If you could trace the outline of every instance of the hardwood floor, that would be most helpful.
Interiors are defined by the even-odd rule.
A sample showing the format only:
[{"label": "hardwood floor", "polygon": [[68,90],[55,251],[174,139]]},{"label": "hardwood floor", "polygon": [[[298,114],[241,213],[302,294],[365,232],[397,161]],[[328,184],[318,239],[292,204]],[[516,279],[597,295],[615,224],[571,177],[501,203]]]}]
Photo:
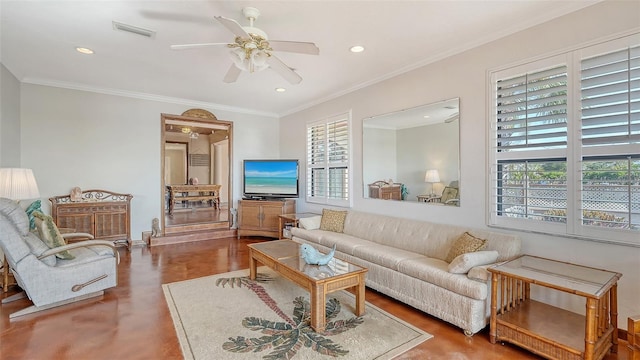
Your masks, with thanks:
[{"label": "hardwood floor", "polygon": [[[182,359],[175,332],[160,284],[248,268],[248,255],[247,244],[264,240],[257,238],[230,238],[193,243],[161,246],[150,248],[133,248],[129,253],[124,247],[120,250],[122,259],[119,269],[119,286],[106,291],[103,297],[84,301],[9,321],[8,314],[31,305],[27,299],[1,305],[0,311],[0,359],[7,359]],[[435,336],[396,359],[447,359],[462,360],[539,359],[539,357],[509,344],[490,344],[487,328],[473,337],[466,337],[462,330],[371,290],[367,289],[366,300],[379,307]],[[625,341],[620,341],[620,353],[606,355],[605,360],[628,360]],[[2,298],[12,294],[20,289],[13,287]]]}]

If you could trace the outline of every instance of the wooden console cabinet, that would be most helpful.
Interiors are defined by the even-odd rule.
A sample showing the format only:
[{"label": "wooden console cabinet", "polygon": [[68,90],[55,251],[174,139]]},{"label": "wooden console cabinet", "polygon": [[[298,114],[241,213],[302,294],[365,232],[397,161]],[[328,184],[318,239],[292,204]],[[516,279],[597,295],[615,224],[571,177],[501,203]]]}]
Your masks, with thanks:
[{"label": "wooden console cabinet", "polygon": [[368,185],[369,189],[369,197],[372,198],[387,200],[402,200],[401,188],[401,184],[393,183],[395,184],[390,184],[383,181],[377,181]]},{"label": "wooden console cabinet", "polygon": [[289,199],[285,200],[238,200],[238,236],[260,236],[280,238],[279,223],[279,215],[293,213],[295,213],[296,204],[295,200]]},{"label": "wooden console cabinet", "polygon": [[130,231],[130,201],[133,195],[115,193],[103,190],[88,190],[83,192],[80,201],[71,201],[70,195],[57,196],[49,199],[52,205],[51,211],[53,220],[59,228],[69,228],[76,232],[89,233],[99,240],[110,240],[117,244],[121,243],[125,244],[130,248],[132,243]]}]

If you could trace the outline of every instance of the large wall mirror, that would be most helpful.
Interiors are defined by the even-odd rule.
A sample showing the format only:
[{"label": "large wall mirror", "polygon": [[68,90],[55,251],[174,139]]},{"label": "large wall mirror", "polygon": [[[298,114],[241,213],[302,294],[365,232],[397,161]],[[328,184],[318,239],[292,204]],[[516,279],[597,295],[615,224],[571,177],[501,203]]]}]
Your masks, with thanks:
[{"label": "large wall mirror", "polygon": [[229,204],[232,204],[231,177],[232,122],[216,120],[213,114],[200,110],[196,115],[207,114],[198,117],[188,116],[189,111],[182,115],[161,115],[162,126],[162,208],[163,212],[162,227],[165,234],[172,234],[203,230],[230,229]]},{"label": "large wall mirror", "polygon": [[454,206],[459,206],[460,193],[459,180],[460,173],[459,148],[459,98],[455,98],[369,118],[363,119],[363,167],[364,197],[369,198]]}]

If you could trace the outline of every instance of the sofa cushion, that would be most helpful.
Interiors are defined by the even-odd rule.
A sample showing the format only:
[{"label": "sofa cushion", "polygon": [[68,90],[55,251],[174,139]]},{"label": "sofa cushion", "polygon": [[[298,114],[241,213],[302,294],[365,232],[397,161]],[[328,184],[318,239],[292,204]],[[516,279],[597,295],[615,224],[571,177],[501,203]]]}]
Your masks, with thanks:
[{"label": "sofa cushion", "polygon": [[318,215],[319,216],[315,216],[304,218],[299,219],[299,226],[304,229],[311,230],[315,230],[320,228],[320,225],[322,216]]},{"label": "sofa cushion", "polygon": [[479,300],[487,300],[488,292],[487,284],[469,279],[466,275],[449,273],[447,268],[448,264],[442,260],[426,257],[403,260],[398,265],[398,270],[402,273],[438,286],[464,296]]},{"label": "sofa cushion", "polygon": [[359,246],[354,249],[352,255],[369,262],[395,270],[398,270],[398,264],[402,261],[407,259],[424,258],[424,256],[416,253],[388,246],[373,243],[369,246]]},{"label": "sofa cushion", "polygon": [[[34,211],[33,214],[35,218],[35,223],[40,237],[47,246],[52,249],[66,244],[56,225],[51,217],[38,211]],[[59,259],[74,259],[73,255],[67,251],[63,251],[56,254]]]},{"label": "sofa cushion", "polygon": [[341,233],[343,232],[345,219],[347,215],[347,211],[341,211],[335,210],[323,209],[320,226],[320,230],[331,231]]},{"label": "sofa cushion", "polygon": [[469,253],[465,253],[458,256],[448,265],[448,271],[451,273],[465,274],[469,272],[470,269],[477,266],[490,264],[495,262],[499,255],[497,251],[492,250],[488,251],[478,251]]},{"label": "sofa cushion", "polygon": [[468,232],[465,232],[456,239],[452,245],[445,261],[450,263],[458,256],[462,254],[482,250],[486,245],[487,240],[475,237]]},{"label": "sofa cushion", "polygon": [[336,244],[336,250],[346,254],[353,255],[354,249],[361,246],[371,246],[376,244],[372,242],[364,239],[358,238],[341,233],[337,233],[329,231],[317,230],[312,230],[312,231],[299,228],[292,228],[293,239],[296,240],[296,237],[303,239],[309,242],[319,244],[328,248],[332,248]]}]

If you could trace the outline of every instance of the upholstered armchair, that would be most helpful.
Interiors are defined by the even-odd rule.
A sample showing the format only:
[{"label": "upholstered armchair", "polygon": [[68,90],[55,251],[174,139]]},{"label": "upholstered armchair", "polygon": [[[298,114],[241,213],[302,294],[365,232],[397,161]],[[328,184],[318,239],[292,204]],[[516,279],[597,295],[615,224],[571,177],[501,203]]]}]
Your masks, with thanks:
[{"label": "upholstered armchair", "polygon": [[[3,299],[3,304],[26,296],[33,302],[33,306],[10,314],[10,318],[24,315],[96,296],[102,295],[105,289],[117,286],[117,266],[119,262],[119,254],[111,241],[91,240],[77,242],[51,248],[35,233],[30,231],[29,219],[25,211],[13,200],[0,197],[0,246],[16,281],[23,292]],[[54,225],[47,224],[52,231],[58,232]]]},{"label": "upholstered armchair", "polygon": [[459,188],[458,181],[452,181],[449,185],[444,188],[442,194],[440,198],[440,202],[446,205],[452,205],[459,206]]}]

